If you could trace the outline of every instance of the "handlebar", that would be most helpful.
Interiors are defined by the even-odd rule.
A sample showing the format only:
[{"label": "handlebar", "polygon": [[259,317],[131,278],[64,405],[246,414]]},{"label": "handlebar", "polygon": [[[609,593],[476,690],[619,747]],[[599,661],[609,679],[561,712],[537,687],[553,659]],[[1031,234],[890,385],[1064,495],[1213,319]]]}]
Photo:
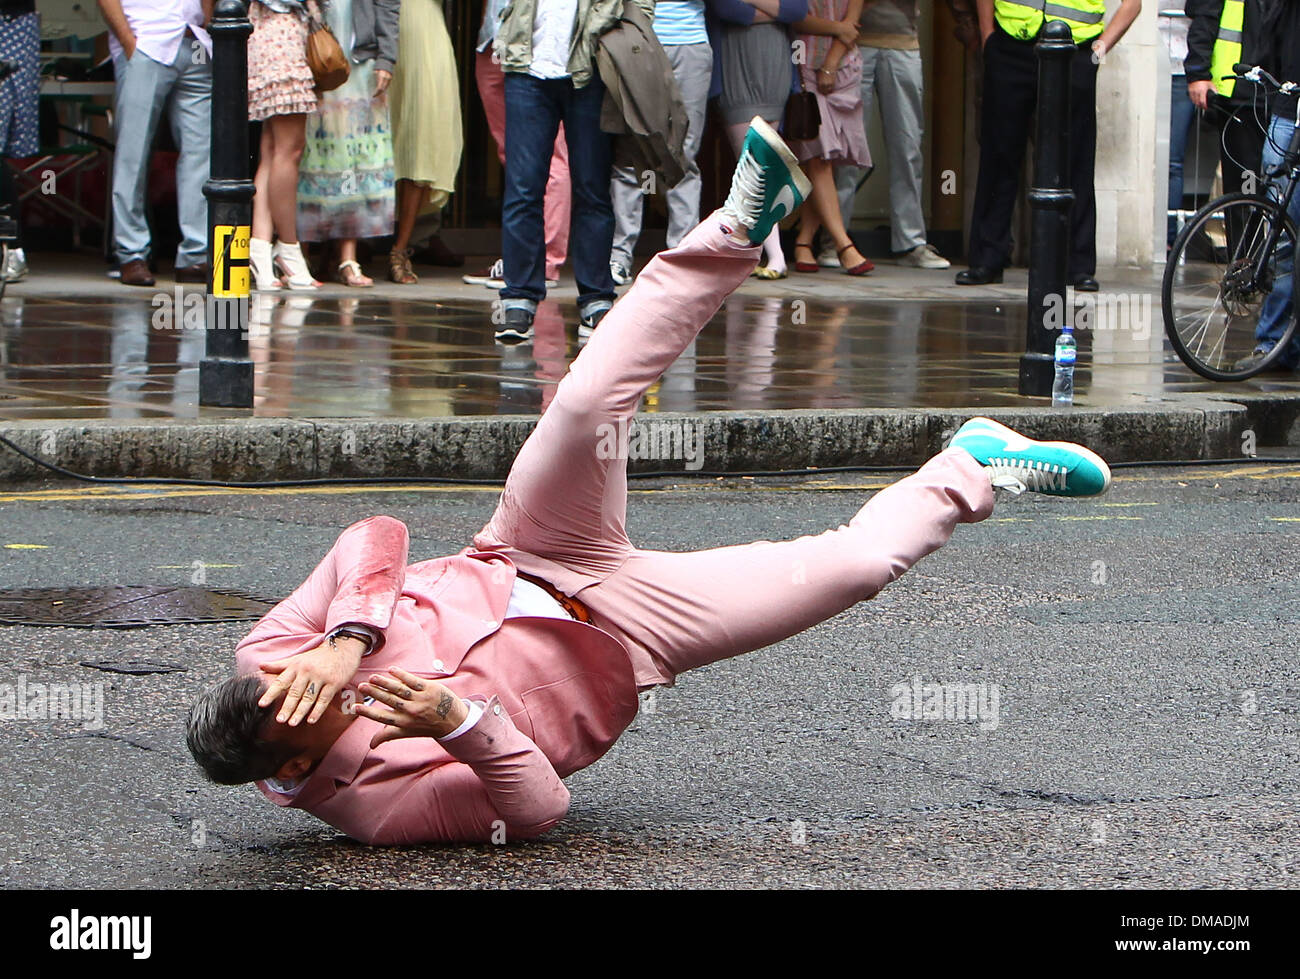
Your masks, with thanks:
[{"label": "handlebar", "polygon": [[1300,85],[1295,82],[1281,82],[1261,66],[1253,66],[1243,63],[1233,64],[1233,76],[1224,76],[1224,79],[1236,77],[1258,83],[1265,83],[1285,96],[1300,90]]}]

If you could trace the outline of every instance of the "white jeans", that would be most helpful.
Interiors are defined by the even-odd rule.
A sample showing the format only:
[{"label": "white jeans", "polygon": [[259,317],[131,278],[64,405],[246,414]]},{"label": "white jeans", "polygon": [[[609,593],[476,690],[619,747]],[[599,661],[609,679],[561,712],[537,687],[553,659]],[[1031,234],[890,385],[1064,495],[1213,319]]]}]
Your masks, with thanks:
[{"label": "white jeans", "polygon": [[[891,216],[891,246],[894,252],[907,252],[927,242],[922,202],[922,183],[924,175],[922,144],[924,122],[922,61],[919,50],[898,50],[860,46],[863,64],[861,85],[864,127],[868,125],[874,101],[878,95],[889,166],[889,189]],[[857,186],[867,171],[862,168],[845,164],[835,168],[837,192],[846,228],[850,225]]]}]

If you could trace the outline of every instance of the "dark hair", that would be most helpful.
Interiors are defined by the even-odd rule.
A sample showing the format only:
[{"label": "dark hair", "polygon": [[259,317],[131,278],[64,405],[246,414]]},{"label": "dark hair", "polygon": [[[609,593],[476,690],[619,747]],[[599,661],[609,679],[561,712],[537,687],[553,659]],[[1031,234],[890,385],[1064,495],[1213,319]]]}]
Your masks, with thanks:
[{"label": "dark hair", "polygon": [[224,785],[235,785],[274,777],[279,768],[297,752],[292,745],[263,739],[262,730],[275,711],[275,705],[259,707],[258,702],[264,690],[262,677],[247,674],[222,681],[204,693],[191,707],[187,720],[186,743],[194,759],[210,781]]}]

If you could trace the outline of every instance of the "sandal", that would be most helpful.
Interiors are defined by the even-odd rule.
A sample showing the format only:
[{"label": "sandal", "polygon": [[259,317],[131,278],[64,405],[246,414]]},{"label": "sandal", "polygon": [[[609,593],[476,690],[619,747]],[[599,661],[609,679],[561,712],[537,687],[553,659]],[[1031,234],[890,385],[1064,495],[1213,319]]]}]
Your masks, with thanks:
[{"label": "sandal", "polygon": [[337,267],[337,281],[346,286],[357,288],[367,288],[373,286],[373,280],[364,275],[358,262],[354,260],[349,260],[340,263]]},{"label": "sandal", "polygon": [[[864,258],[862,262],[852,267],[844,266],[843,270],[845,274],[856,276],[862,276],[867,274],[874,270],[874,264],[864,256]],[[840,256],[842,266],[844,253],[850,249],[855,247],[854,243],[850,242],[851,243],[837,250],[837,256]]]},{"label": "sandal", "polygon": [[[797,242],[795,246],[795,254],[796,260],[794,264],[795,271],[802,273],[816,273],[820,271],[820,267],[817,262],[810,243]],[[798,258],[799,249],[803,249],[813,256],[814,261],[810,262],[800,261]]]},{"label": "sandal", "polygon": [[412,248],[394,249],[389,254],[389,280],[398,284],[417,284],[419,280],[413,271],[411,262]]}]

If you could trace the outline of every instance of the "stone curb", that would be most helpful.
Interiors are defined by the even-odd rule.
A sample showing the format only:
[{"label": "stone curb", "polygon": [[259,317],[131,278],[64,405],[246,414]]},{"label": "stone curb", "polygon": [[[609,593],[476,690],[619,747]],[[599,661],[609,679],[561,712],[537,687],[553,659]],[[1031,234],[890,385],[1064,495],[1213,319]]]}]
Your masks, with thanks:
[{"label": "stone curb", "polygon": [[[617,455],[621,439],[633,472],[692,471],[735,473],[844,466],[912,467],[932,456],[965,418],[983,413],[1036,438],[1079,441],[1113,462],[1222,459],[1242,456],[1246,431],[1253,430],[1258,445],[1288,444],[1300,424],[1300,398],[1263,396],[1230,400],[1199,396],[1115,408],[851,409],[642,414],[625,435],[612,428],[592,433],[598,449]],[[448,477],[488,481],[503,480],[517,451],[537,421],[535,415],[417,419],[293,419],[24,421],[0,423],[0,433],[41,459],[84,475],[206,479],[241,482],[351,477]],[[52,474],[0,445],[0,481],[40,480]]]}]

